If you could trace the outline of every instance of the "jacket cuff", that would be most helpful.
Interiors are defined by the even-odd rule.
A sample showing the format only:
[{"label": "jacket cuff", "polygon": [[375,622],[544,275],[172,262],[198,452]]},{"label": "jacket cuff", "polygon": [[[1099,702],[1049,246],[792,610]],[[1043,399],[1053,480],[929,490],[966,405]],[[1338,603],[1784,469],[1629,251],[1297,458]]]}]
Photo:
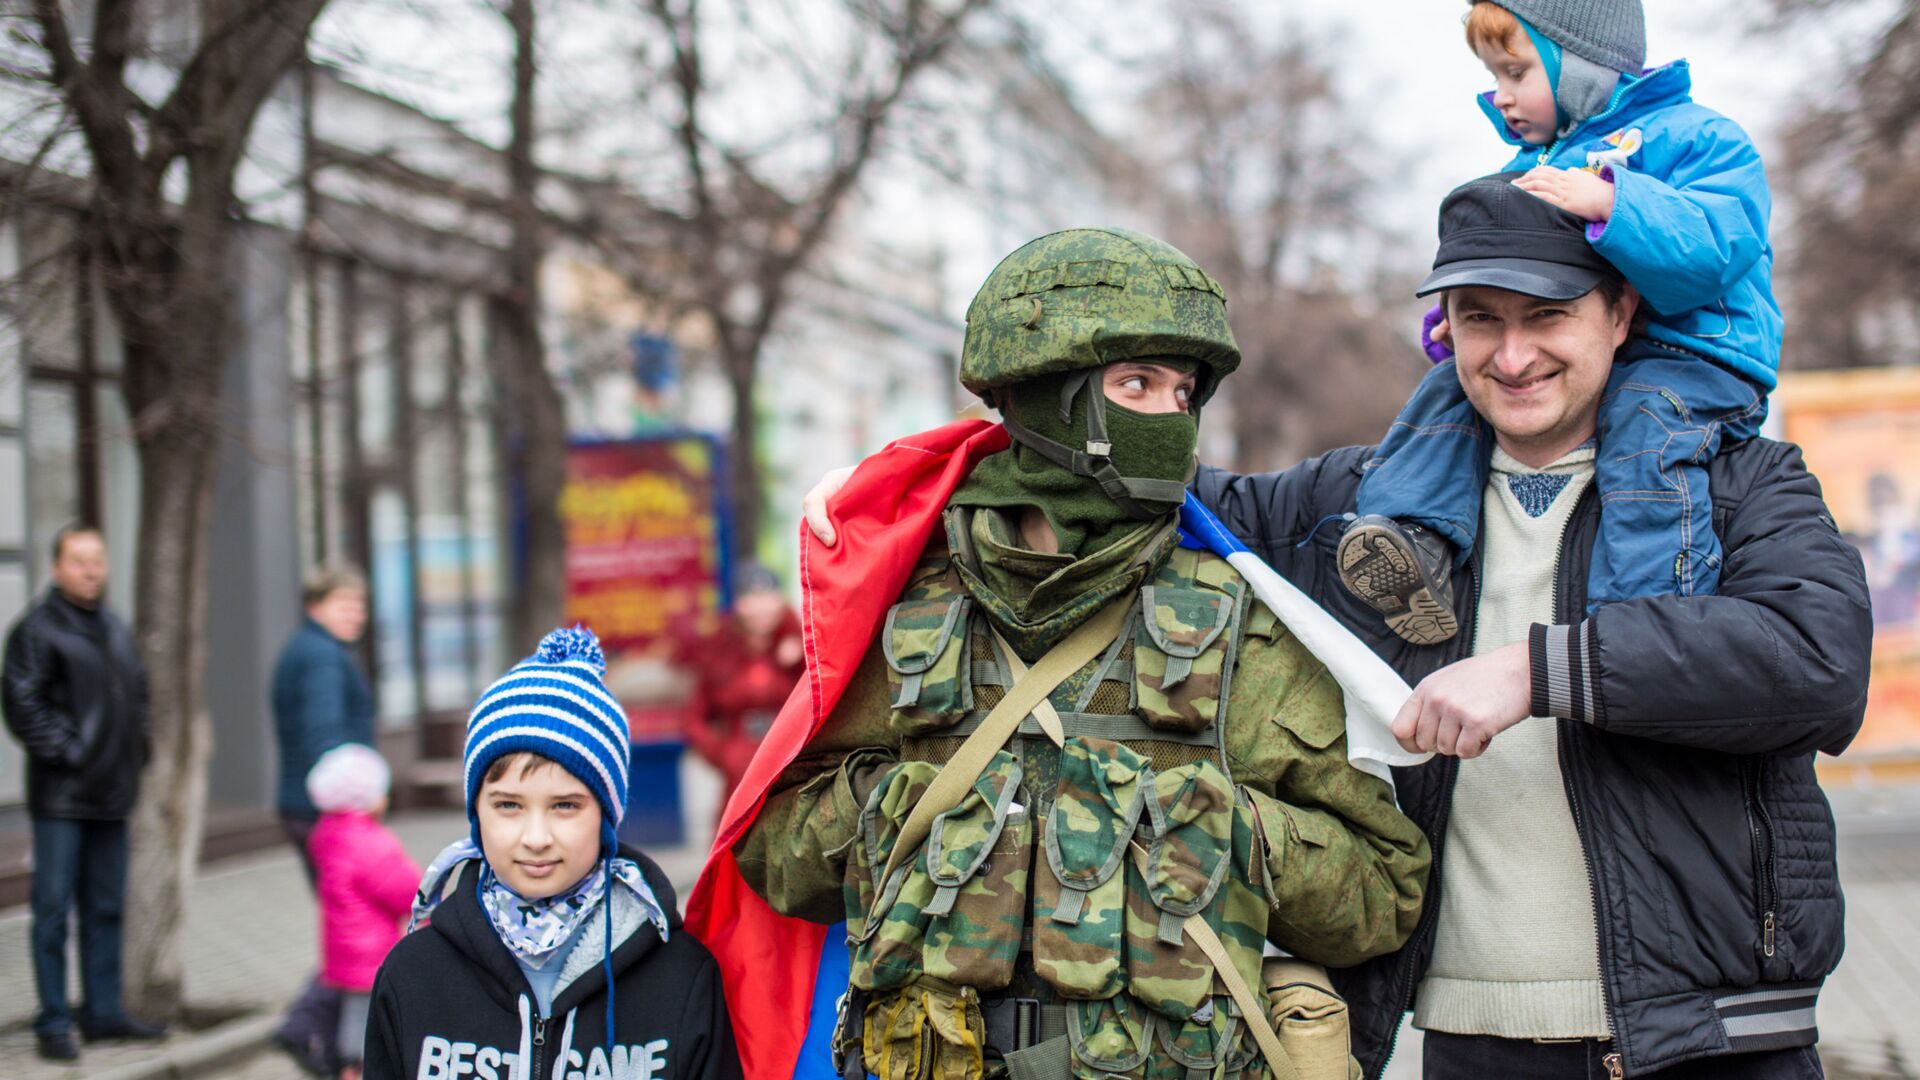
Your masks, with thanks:
[{"label": "jacket cuff", "polygon": [[[1598,244],[1605,236],[1608,226],[1612,222],[1610,217],[1607,221],[1587,222],[1586,236],[1591,244]],[[1619,208],[1620,188],[1614,173],[1613,167],[1609,164],[1602,167],[1598,173],[1599,178],[1615,186],[1615,209]]]},{"label": "jacket cuff", "polygon": [[1593,659],[1595,653],[1593,621],[1589,619],[1572,625],[1532,625],[1529,636],[1529,650],[1531,673],[1531,715],[1598,723],[1604,713],[1598,696]]}]

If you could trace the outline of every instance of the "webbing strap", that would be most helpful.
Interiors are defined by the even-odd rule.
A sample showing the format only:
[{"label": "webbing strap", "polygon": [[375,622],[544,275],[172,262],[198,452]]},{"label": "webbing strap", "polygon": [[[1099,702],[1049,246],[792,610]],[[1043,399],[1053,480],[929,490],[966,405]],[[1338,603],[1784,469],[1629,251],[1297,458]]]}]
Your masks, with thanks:
[{"label": "webbing strap", "polygon": [[[1265,1003],[1244,980],[1223,943],[1201,914],[1186,917],[1181,926],[1207,958],[1242,1012],[1244,1021],[1251,1032],[1276,1080],[1302,1080],[1268,1018]],[[1064,736],[1058,715],[1049,702],[1043,701],[1031,711],[1055,745],[1064,745]],[[998,642],[1017,681],[1022,677],[1024,664],[1003,640]],[[1145,878],[1149,875],[1148,852],[1135,840],[1129,843],[1136,863]]]},{"label": "webbing strap", "polygon": [[[935,818],[959,804],[995,755],[1029,712],[1054,716],[1055,731],[1059,722],[1046,698],[1064,680],[1097,657],[1117,636],[1133,603],[1131,594],[1111,602],[1080,625],[1038,660],[1030,670],[1022,664],[1015,668],[1015,683],[935,777],[902,826],[880,881],[890,883],[901,862],[921,846]],[[1006,655],[1017,664],[1019,658],[1009,648]]]},{"label": "webbing strap", "polygon": [[[1128,514],[1138,520],[1154,520],[1180,505],[1186,497],[1186,484],[1181,481],[1122,476],[1105,454],[1077,450],[1033,431],[1017,420],[1011,410],[1002,410],[1002,422],[1011,437],[1061,467],[1098,483],[1105,494]],[[1111,447],[1103,438],[1090,440],[1088,448]]]}]

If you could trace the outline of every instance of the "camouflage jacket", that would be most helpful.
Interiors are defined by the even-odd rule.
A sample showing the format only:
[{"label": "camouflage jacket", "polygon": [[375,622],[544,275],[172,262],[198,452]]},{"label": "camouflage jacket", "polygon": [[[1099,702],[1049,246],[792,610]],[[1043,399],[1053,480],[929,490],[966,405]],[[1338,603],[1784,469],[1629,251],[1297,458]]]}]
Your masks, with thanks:
[{"label": "camouflage jacket", "polygon": [[[1399,947],[1412,931],[1421,906],[1429,861],[1426,839],[1397,809],[1387,785],[1347,763],[1338,684],[1218,558],[1172,548],[1170,531],[1157,535],[1129,565],[1140,606],[1104,660],[1079,671],[1052,695],[1070,734],[1063,750],[1040,738],[1015,736],[976,782],[945,834],[929,835],[918,873],[889,884],[876,879],[898,825],[1008,679],[987,629],[1004,598],[975,595],[1004,577],[963,570],[944,539],[935,539],[844,697],[802,754],[775,785],[757,819],[735,848],[746,881],[781,912],[829,924],[848,918],[858,988],[898,994],[927,985],[1064,997],[1142,1010],[1148,1036],[1126,1035],[1126,1016],[1101,1018],[1116,1034],[1112,1059],[1100,1063],[1091,1034],[1075,1046],[1088,1074],[1153,1075],[1127,1056],[1130,1037],[1144,1054],[1154,1022],[1169,1048],[1186,1038],[1214,990],[1211,970],[1171,954],[1157,969],[1150,956],[1158,942],[1179,944],[1179,916],[1215,905],[1208,913],[1257,980],[1263,936],[1297,957],[1346,966]],[[978,1076],[972,1069],[882,1068],[873,1057],[877,1033],[870,1005],[867,1067],[883,1076]],[[1154,838],[1148,863],[1115,873],[1137,824]],[[1227,1062],[1228,1054],[1194,1051],[1193,1060]]]}]

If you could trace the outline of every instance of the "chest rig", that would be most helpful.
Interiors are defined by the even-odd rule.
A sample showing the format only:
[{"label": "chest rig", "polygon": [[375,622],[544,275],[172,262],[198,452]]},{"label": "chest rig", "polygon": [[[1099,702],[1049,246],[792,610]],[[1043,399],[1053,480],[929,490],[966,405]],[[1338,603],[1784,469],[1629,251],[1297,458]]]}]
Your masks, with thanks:
[{"label": "chest rig", "polygon": [[946,549],[925,556],[881,631],[901,760],[878,783],[864,806],[844,885],[855,987],[867,992],[863,1047],[867,1069],[884,1080],[1000,1075],[981,1014],[1007,995],[1045,1004],[1074,1076],[1199,1079],[1261,1072],[1259,1055],[1236,1006],[1218,985],[1212,964],[1181,929],[1189,916],[1204,916],[1249,984],[1258,984],[1268,918],[1266,868],[1251,807],[1233,784],[1223,731],[1244,623],[1273,619],[1223,559],[1178,547],[1137,588],[1117,638],[1049,694],[1066,741],[1058,747],[1030,715],[980,772],[962,802],[934,819],[919,850],[882,881],[902,824],[959,747],[1016,682],[1016,658],[964,585]]}]

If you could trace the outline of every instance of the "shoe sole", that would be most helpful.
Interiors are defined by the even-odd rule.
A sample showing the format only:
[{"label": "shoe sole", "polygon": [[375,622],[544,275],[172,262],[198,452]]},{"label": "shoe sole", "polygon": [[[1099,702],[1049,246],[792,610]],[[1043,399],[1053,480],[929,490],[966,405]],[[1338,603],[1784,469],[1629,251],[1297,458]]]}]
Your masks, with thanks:
[{"label": "shoe sole", "polygon": [[1414,551],[1397,529],[1368,525],[1354,525],[1344,534],[1335,552],[1340,578],[1348,590],[1383,616],[1390,630],[1403,639],[1418,645],[1433,645],[1452,639],[1459,629],[1455,613],[1436,599],[1439,588],[1422,567]]}]

